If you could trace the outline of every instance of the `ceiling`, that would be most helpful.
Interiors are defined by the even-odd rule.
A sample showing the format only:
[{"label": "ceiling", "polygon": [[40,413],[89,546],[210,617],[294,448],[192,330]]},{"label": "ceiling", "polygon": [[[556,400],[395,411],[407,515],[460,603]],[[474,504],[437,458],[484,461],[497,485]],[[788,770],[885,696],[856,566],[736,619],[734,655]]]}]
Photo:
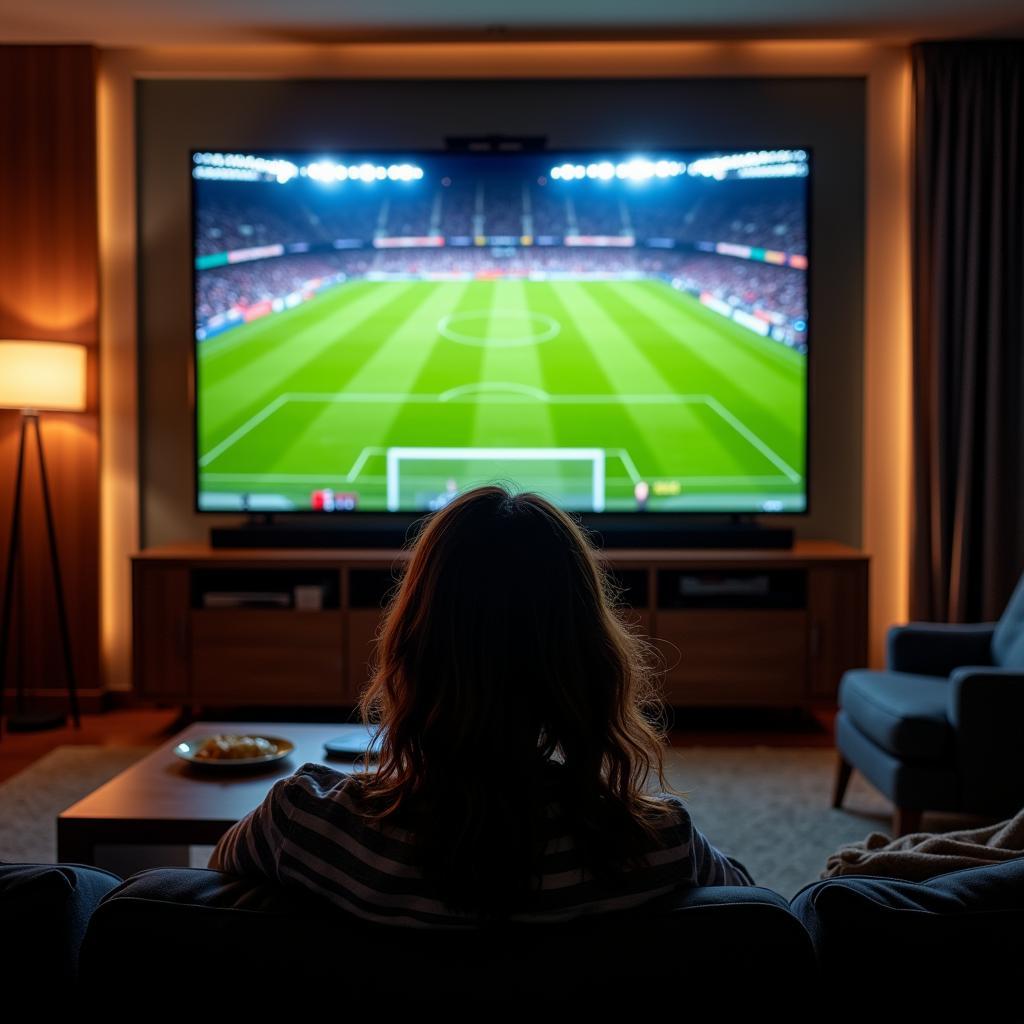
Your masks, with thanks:
[{"label": "ceiling", "polygon": [[174,44],[330,41],[365,38],[467,38],[569,37],[692,38],[733,36],[806,37],[850,37],[894,40],[979,36],[1024,37],[1024,0],[774,0],[629,0],[433,0],[429,4],[423,0],[34,0],[0,0],[0,42],[88,42],[103,46]]}]

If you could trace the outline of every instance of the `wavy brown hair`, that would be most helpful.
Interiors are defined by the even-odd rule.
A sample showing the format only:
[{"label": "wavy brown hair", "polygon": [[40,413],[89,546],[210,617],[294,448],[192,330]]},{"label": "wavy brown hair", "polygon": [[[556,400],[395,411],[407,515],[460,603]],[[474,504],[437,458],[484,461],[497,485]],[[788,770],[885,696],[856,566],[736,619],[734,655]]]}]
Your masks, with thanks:
[{"label": "wavy brown hair", "polygon": [[489,486],[466,492],[429,518],[415,542],[406,572],[392,599],[378,638],[375,672],[358,705],[364,722],[376,725],[381,744],[378,764],[355,776],[369,821],[389,820],[414,832],[427,878],[433,878],[445,903],[492,918],[520,907],[530,889],[546,840],[546,809],[556,800],[591,872],[612,884],[659,843],[658,823],[667,805],[645,789],[653,773],[664,792],[662,706],[654,694],[649,646],[625,627],[615,608],[616,591],[599,564],[587,536],[573,518],[538,495]]}]

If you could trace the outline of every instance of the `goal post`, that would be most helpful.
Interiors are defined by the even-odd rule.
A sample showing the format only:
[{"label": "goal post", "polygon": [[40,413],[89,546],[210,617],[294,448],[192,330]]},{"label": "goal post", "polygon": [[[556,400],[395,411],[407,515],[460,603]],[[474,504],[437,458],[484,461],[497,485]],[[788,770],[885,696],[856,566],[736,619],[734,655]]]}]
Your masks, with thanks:
[{"label": "goal post", "polygon": [[525,489],[547,492],[567,506],[581,505],[585,511],[603,512],[605,504],[605,450],[596,448],[389,447],[386,453],[387,510],[392,511],[421,507],[423,495],[442,495],[449,480],[456,481],[458,491],[486,483],[511,478]]}]

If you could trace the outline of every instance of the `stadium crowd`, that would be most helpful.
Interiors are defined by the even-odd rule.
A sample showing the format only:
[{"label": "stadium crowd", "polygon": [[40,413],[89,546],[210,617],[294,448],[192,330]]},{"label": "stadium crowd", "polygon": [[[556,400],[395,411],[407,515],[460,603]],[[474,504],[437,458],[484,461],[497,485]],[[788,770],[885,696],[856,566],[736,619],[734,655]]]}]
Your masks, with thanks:
[{"label": "stadium crowd", "polygon": [[215,316],[235,308],[243,309],[261,302],[282,298],[308,287],[311,282],[343,273],[347,276],[361,276],[369,270],[373,253],[354,252],[322,255],[304,254],[249,262],[199,271],[196,276],[196,319],[199,324],[205,323]]},{"label": "stadium crowd", "polygon": [[806,273],[791,268],[712,254],[653,253],[647,250],[639,261],[639,267],[646,275],[667,277],[686,290],[698,294],[706,292],[734,307],[738,306],[752,313],[763,312],[780,313],[789,320],[805,320],[807,316]]},{"label": "stadium crowd", "polygon": [[471,275],[479,278],[544,274],[576,276],[659,277],[694,295],[709,294],[729,307],[765,317],[786,332],[786,342],[803,346],[806,339],[806,274],[796,269],[719,255],[636,248],[543,247],[466,247],[361,250],[348,252],[284,256],[204,270],[197,274],[197,325],[203,325],[216,315],[318,288],[323,279],[334,280],[371,275]]},{"label": "stadium crowd", "polygon": [[197,204],[197,255],[203,255],[267,244],[322,243],[341,238],[368,241],[377,236],[423,236],[437,232],[448,238],[473,235],[506,236],[627,235],[639,239],[668,238],[687,243],[702,241],[725,242],[806,254],[807,248],[800,198],[792,181],[760,181],[696,186],[688,179],[645,186],[591,181],[567,183],[493,176],[484,181],[444,178],[438,187],[407,190],[407,186],[364,185],[335,189],[282,187],[275,184],[202,182],[202,201]]}]

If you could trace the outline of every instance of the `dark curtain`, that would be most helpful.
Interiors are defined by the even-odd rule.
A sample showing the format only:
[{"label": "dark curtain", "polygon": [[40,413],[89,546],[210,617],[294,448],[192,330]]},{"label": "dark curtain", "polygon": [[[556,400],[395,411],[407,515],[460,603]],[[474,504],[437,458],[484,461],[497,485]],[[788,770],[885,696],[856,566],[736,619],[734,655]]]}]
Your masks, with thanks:
[{"label": "dark curtain", "polygon": [[997,618],[1024,566],[1024,209],[1024,41],[920,43],[913,48],[914,101],[913,348],[914,535],[912,548],[911,611],[915,619],[934,621],[985,621]]}]

